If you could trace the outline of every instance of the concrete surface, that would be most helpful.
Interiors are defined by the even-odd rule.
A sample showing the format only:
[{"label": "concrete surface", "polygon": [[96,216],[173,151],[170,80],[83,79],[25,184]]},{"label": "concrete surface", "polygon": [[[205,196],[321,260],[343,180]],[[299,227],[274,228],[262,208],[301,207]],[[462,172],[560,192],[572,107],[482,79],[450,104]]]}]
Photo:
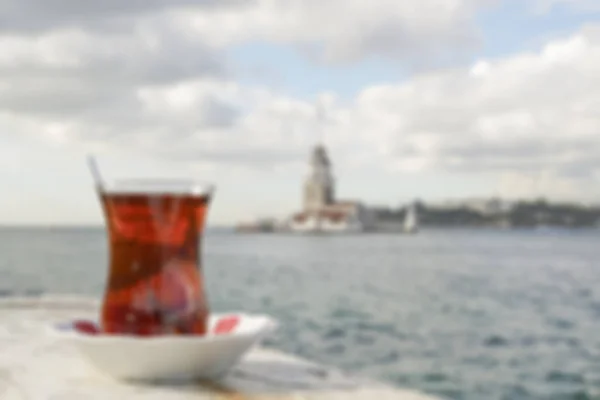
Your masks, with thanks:
[{"label": "concrete surface", "polygon": [[146,400],[229,399],[234,400],[251,399],[260,400],[309,399],[313,400],[362,399],[440,400],[421,393],[393,388],[383,384],[347,375],[340,371],[318,365],[296,357],[263,348],[255,348],[220,382],[197,382],[185,384],[137,385],[119,382],[98,372],[82,357],[71,343],[48,334],[47,329],[53,323],[74,318],[94,318],[97,314],[97,303],[94,299],[76,298],[43,297],[39,298],[6,298],[0,301],[0,400],[34,400],[109,399]]}]

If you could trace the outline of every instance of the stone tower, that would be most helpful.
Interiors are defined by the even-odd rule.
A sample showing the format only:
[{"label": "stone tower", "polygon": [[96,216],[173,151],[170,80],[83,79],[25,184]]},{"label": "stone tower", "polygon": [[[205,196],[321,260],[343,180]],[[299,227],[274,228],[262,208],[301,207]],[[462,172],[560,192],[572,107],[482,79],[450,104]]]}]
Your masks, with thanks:
[{"label": "stone tower", "polygon": [[334,179],[331,172],[331,164],[324,145],[316,145],[311,156],[309,165],[310,171],[304,186],[304,209],[308,211],[319,209],[334,203]]}]

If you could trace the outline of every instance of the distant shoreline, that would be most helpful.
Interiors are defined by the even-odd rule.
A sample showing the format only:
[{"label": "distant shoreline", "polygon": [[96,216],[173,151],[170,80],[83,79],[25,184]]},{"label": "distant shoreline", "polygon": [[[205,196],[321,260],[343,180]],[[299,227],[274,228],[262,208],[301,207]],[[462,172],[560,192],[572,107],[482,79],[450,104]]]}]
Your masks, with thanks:
[{"label": "distant shoreline", "polygon": [[381,235],[418,236],[422,232],[449,231],[477,231],[500,232],[540,232],[563,231],[596,231],[600,232],[600,227],[588,226],[565,226],[535,227],[521,226],[517,227],[503,228],[488,226],[422,226],[419,233],[413,234],[398,231],[380,230],[357,232],[304,232],[280,231],[238,231],[234,229],[229,230],[225,233],[231,233],[242,236],[245,235],[297,236],[358,236]]},{"label": "distant shoreline", "polygon": [[[528,226],[498,227],[487,225],[421,225],[420,230],[487,230],[500,231],[559,230],[600,230],[600,226],[592,226],[588,225],[580,226],[556,225],[546,226]],[[242,234],[259,234],[303,235],[310,234],[318,235],[353,234],[358,235],[387,233],[394,234],[407,234],[399,230],[371,230],[359,232],[342,232],[336,233],[320,232],[310,233],[296,232],[283,230],[269,231],[254,230],[242,231],[237,230],[235,226],[217,226],[215,227],[208,227],[205,232],[210,233],[221,232]],[[97,230],[104,231],[105,227],[101,225],[63,225],[59,224],[53,225],[4,225],[0,224],[0,230]]]},{"label": "distant shoreline", "polygon": [[[460,228],[505,230],[522,229],[540,230],[545,229],[583,229],[587,228],[596,229],[600,228],[600,206],[587,206],[571,203],[552,203],[544,200],[507,202],[497,199],[492,199],[475,205],[464,204],[446,205],[442,206],[429,204],[418,201],[414,203],[414,211],[418,216],[419,228],[452,229]],[[372,231],[379,232],[401,232],[409,210],[409,206],[394,208],[371,208],[375,221]],[[279,232],[278,225],[286,225],[273,220],[265,220],[255,224],[240,226],[240,231],[272,231]]]}]

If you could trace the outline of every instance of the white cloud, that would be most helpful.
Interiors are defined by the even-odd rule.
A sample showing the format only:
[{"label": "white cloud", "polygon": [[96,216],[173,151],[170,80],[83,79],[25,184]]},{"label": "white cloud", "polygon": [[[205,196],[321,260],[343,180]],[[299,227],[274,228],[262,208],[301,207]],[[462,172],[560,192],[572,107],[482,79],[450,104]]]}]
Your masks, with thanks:
[{"label": "white cloud", "polygon": [[[456,69],[420,75],[403,84],[366,87],[349,105],[339,103],[332,97],[326,102],[327,118],[326,135],[328,142],[343,155],[341,165],[409,170],[435,169],[461,172],[482,171],[532,173],[547,171],[580,179],[588,177],[599,167],[596,154],[600,154],[599,116],[600,92],[600,29],[587,28],[571,37],[549,43],[538,53],[521,54],[498,60],[482,60],[473,68]],[[212,75],[176,82],[145,80],[119,88],[117,78],[112,82],[114,91],[106,91],[106,81],[86,80],[83,72],[94,68],[94,63],[81,62],[81,55],[74,50],[72,60],[79,60],[71,73],[77,80],[40,81],[48,84],[26,90],[5,78],[0,96],[4,109],[2,121],[16,132],[35,134],[42,133],[51,139],[111,143],[115,146],[130,146],[181,160],[201,160],[218,163],[266,166],[297,163],[304,158],[306,149],[319,135],[319,122],[314,105],[257,88],[243,87],[225,77],[216,79]],[[149,71],[153,66],[133,64]],[[114,53],[127,54],[115,46]],[[19,91],[27,97],[20,100]]]},{"label": "white cloud", "polygon": [[[535,184],[522,184],[517,192],[525,194],[527,187],[532,195],[544,192],[558,196],[598,195],[600,191],[589,189],[600,173],[600,114],[600,38],[597,29],[587,28],[571,37],[549,43],[538,53],[519,54],[505,59],[484,61],[485,74],[472,74],[470,68],[458,69],[421,75],[403,84],[370,87],[361,92],[350,106],[329,104],[328,140],[343,156],[340,161],[345,168],[370,166],[403,171],[452,171],[458,174],[489,173],[499,177],[498,191],[510,193],[507,177],[521,176],[520,182],[542,182]],[[249,148],[274,149],[291,157],[305,157],[302,153],[293,150],[310,143],[313,138],[294,137],[290,132],[294,125],[310,134],[311,119],[316,118],[309,105],[279,97],[263,97],[264,102],[250,101],[254,105],[249,114],[241,119],[236,129],[247,133]],[[235,148],[233,144],[221,138],[224,148]],[[268,110],[278,109],[283,115]],[[271,162],[283,161],[274,157]]]},{"label": "white cloud", "polygon": [[[536,173],[523,174],[518,172],[509,172],[501,174],[496,189],[498,194],[510,199],[531,198],[550,198],[554,200],[582,200],[597,203],[597,198],[599,191],[592,188],[586,187],[580,181],[566,178],[549,170],[543,170]],[[586,195],[586,192],[592,192]],[[600,175],[595,178],[600,178]]]},{"label": "white cloud", "polygon": [[212,43],[220,46],[252,40],[262,40],[283,44],[295,44],[309,55],[331,62],[355,60],[373,54],[400,58],[405,65],[414,62],[426,62],[430,59],[453,57],[461,49],[472,49],[477,43],[477,33],[474,28],[473,21],[476,11],[482,7],[495,2],[495,0],[379,0],[375,1],[347,0],[291,0],[285,1],[257,0],[235,9],[218,9],[211,13],[182,11],[174,14],[182,30],[205,37]]},{"label": "white cloud", "polygon": [[130,22],[130,18],[137,18],[141,16],[151,16],[169,10],[177,8],[210,9],[229,6],[247,2],[243,0],[130,0],[125,2],[120,0],[105,0],[101,2],[93,2],[74,0],[5,0],[0,3],[0,32],[17,32],[26,33],[50,31],[59,27],[78,27],[85,26],[96,29],[105,30],[126,29]]},{"label": "white cloud", "polygon": [[558,6],[563,6],[567,7],[572,10],[578,12],[592,12],[600,10],[600,3],[596,0],[537,0],[533,3],[534,5],[534,11],[541,13],[545,13],[550,11],[554,8]]},{"label": "white cloud", "polygon": [[58,29],[80,29],[103,34],[126,34],[142,23],[168,26],[186,36],[190,40],[220,47],[250,41],[262,41],[295,45],[308,55],[327,61],[353,61],[372,54],[401,59],[404,65],[420,66],[455,58],[460,50],[464,56],[478,44],[478,33],[474,26],[474,18],[478,10],[499,0],[375,0],[368,2],[357,0],[285,0],[150,0],[121,2],[110,0],[97,4],[72,0],[6,0],[0,6],[0,34],[25,34],[30,35],[50,33]]},{"label": "white cloud", "polygon": [[[145,147],[174,133],[186,137],[216,134],[234,123],[240,123],[243,131],[261,131],[262,139],[252,139],[255,147],[267,142],[277,145],[281,135],[302,137],[301,130],[314,130],[315,121],[305,121],[312,107],[284,97],[261,93],[260,89],[237,88],[240,99],[221,99],[223,88],[237,86],[230,81],[223,46],[250,40],[258,40],[312,46],[316,43],[323,45],[324,54],[331,59],[354,59],[373,53],[404,56],[416,60],[441,55],[444,49],[455,49],[471,42],[474,37],[470,22],[476,9],[490,0],[424,0],[419,2],[380,0],[369,4],[359,1],[341,2],[249,0],[216,1],[212,0],[134,1],[126,5],[111,0],[100,6],[68,0],[7,1],[0,5],[0,46],[0,114],[5,127],[13,133],[42,133],[43,137],[101,142],[109,140],[120,145],[138,144],[141,133]],[[282,156],[259,153],[263,162]],[[239,145],[240,131],[227,137]],[[169,99],[151,99],[153,93],[169,95]],[[296,112],[300,126],[287,116]],[[269,119],[269,128],[257,127]],[[226,157],[231,159],[239,150]]]},{"label": "white cloud", "polygon": [[[366,112],[369,103],[377,112],[377,119],[386,121],[389,131],[379,130],[377,137],[385,142],[387,159],[393,159],[393,155],[404,162],[393,164],[402,168],[413,165],[426,166],[440,170],[453,170],[460,173],[481,172],[493,172],[501,176],[521,177],[520,182],[540,181],[540,185],[524,184],[520,188],[529,188],[531,193],[543,191],[564,195],[569,191],[573,195],[599,195],[600,191],[590,187],[600,171],[600,91],[600,38],[598,29],[587,28],[571,37],[550,43],[537,54],[520,54],[501,60],[479,62],[470,70],[456,70],[419,76],[408,83],[393,87],[373,88],[364,91],[358,100],[359,110]],[[510,192],[505,178],[500,184],[500,191]],[[549,190],[552,186],[549,182],[555,182],[557,190]]]},{"label": "white cloud", "polygon": [[441,171],[458,174],[488,173],[498,178],[498,191],[538,194],[547,190],[562,196],[599,193],[589,189],[600,172],[600,29],[590,26],[567,38],[550,42],[540,52],[517,54],[503,59],[478,61],[474,66],[420,74],[402,83],[367,87],[354,98],[344,102],[329,94],[322,94],[327,123],[320,120],[313,104],[259,87],[242,86],[229,75],[220,47],[250,39],[302,45],[321,42],[325,56],[332,60],[348,60],[374,53],[416,56],[414,52],[437,52],[437,47],[461,45],[470,42],[469,21],[480,2],[423,0],[418,2],[380,1],[381,8],[365,2],[285,2],[258,0],[226,9],[181,12],[145,8],[141,17],[133,18],[134,12],[108,13],[105,19],[130,20],[126,27],[103,33],[93,12],[84,17],[53,14],[54,29],[24,33],[29,26],[14,24],[12,33],[0,34],[0,122],[5,134],[26,135],[62,145],[99,149],[133,149],[153,156],[224,170],[235,168],[298,168],[305,161],[307,149],[324,129],[327,142],[334,150],[337,169],[403,172]]}]

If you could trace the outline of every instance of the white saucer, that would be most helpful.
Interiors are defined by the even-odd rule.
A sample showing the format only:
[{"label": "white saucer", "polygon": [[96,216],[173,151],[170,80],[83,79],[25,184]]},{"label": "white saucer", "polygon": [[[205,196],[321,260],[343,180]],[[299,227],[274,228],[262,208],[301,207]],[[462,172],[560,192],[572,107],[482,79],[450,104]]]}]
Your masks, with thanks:
[{"label": "white saucer", "polygon": [[[83,320],[74,320],[52,326],[52,332],[73,343],[79,350],[99,370],[117,379],[130,380],[154,381],[159,380],[216,379],[227,373],[254,344],[276,328],[276,322],[268,316],[236,313],[211,315],[209,319],[209,334],[202,336],[168,335],[143,337],[126,335],[89,334],[77,329],[75,325]],[[233,317],[237,319],[237,324],[226,332],[216,332],[225,321]]]}]

